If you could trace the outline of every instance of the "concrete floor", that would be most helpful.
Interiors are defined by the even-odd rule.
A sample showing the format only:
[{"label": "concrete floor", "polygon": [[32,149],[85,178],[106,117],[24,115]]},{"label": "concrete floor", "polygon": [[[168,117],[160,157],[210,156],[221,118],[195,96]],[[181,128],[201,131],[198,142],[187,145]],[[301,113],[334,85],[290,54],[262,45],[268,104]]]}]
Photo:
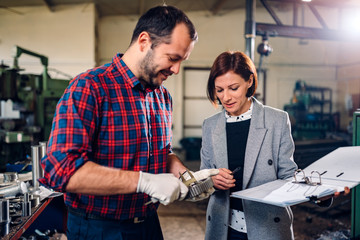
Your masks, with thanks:
[{"label": "concrete floor", "polygon": [[205,235],[205,221],[207,201],[203,201],[194,203],[186,201],[176,202],[169,205],[168,206],[160,205],[158,212],[160,222],[165,240],[203,240]]}]

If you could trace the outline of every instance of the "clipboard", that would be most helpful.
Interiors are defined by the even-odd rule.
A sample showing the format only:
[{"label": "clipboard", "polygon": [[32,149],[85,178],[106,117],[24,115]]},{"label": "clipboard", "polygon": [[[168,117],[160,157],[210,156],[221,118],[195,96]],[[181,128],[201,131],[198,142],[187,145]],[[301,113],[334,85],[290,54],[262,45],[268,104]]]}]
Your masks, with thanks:
[{"label": "clipboard", "polygon": [[[282,180],[277,180],[252,188],[246,189],[241,191],[233,192],[230,196],[247,200],[256,201],[283,207],[290,206],[331,195],[335,193],[344,191],[344,187],[352,188],[360,184],[360,146],[355,146],[353,147],[341,147],[335,150],[316,161],[301,171],[304,176],[300,177],[297,175],[300,170],[296,170],[293,178]],[[315,172],[319,174],[311,174],[308,182],[305,181],[306,175]]]}]

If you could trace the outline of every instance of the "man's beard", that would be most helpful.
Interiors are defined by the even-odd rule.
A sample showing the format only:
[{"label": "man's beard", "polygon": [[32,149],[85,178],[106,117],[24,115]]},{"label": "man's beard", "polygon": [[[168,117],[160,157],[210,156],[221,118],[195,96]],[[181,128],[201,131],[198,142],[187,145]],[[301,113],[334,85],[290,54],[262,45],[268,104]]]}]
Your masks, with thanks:
[{"label": "man's beard", "polygon": [[140,66],[141,74],[139,78],[139,80],[143,82],[149,87],[153,89],[158,88],[161,84],[160,82],[160,84],[155,81],[159,73],[155,71],[157,67],[158,66],[154,65],[154,56],[153,51],[151,48],[147,53],[144,58],[140,63]]}]

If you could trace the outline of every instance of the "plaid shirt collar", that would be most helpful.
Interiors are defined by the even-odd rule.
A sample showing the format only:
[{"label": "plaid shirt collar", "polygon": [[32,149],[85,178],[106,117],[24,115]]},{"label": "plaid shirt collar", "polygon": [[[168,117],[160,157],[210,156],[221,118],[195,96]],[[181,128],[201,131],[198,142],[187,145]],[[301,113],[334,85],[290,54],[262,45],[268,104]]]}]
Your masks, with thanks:
[{"label": "plaid shirt collar", "polygon": [[118,72],[120,68],[125,70],[125,74],[123,76],[123,80],[127,82],[132,88],[137,88],[147,93],[154,91],[154,89],[147,86],[145,87],[142,85],[140,81],[133,73],[122,59],[123,54],[117,53],[113,58],[113,63],[115,67],[115,68]]}]

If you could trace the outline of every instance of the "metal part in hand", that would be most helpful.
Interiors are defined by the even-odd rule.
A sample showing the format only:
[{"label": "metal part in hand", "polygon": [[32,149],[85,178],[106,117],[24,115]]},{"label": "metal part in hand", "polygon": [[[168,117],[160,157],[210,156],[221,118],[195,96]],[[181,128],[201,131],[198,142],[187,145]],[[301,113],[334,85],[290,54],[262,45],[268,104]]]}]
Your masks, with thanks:
[{"label": "metal part in hand", "polygon": [[188,195],[185,198],[185,199],[194,198],[205,192],[206,192],[211,188],[213,187],[213,182],[211,178],[212,177],[209,177],[203,180],[197,181],[191,172],[192,171],[186,170],[183,174],[180,173],[180,177],[182,181],[189,189]]}]

